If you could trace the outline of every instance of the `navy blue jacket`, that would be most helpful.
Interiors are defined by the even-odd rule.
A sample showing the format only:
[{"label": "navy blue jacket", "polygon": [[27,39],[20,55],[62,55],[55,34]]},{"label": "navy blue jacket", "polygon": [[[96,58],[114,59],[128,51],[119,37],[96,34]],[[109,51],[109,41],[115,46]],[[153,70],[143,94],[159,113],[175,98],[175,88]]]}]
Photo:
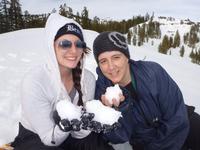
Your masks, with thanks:
[{"label": "navy blue jacket", "polygon": [[[146,150],[180,150],[187,136],[189,129],[189,123],[187,113],[182,94],[178,86],[162,67],[158,64],[154,62],[141,61],[137,61],[129,60],[131,72],[134,74],[134,78],[136,83],[136,93],[137,97],[133,98],[128,90],[123,87],[120,87],[122,90],[125,97],[125,101],[120,104],[119,109],[122,113],[122,117],[119,121],[122,126],[118,129],[109,133],[105,134],[105,136],[110,142],[115,143],[122,143],[127,141],[134,142],[139,142],[144,144]],[[95,98],[100,99],[101,95],[105,93],[106,88],[113,85],[111,81],[104,76],[98,66],[97,70],[98,78],[96,84],[96,89]]]}]

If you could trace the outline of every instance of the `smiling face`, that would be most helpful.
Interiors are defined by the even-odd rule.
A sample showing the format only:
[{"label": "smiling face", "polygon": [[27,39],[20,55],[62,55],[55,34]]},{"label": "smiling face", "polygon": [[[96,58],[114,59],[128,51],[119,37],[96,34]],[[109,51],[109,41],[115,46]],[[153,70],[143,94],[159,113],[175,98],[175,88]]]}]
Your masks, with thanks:
[{"label": "smiling face", "polygon": [[[81,40],[76,36],[72,34],[65,34],[58,38],[54,43],[54,47],[56,56],[60,69],[64,68],[65,69],[72,69],[76,67],[78,63],[82,56],[83,52],[83,48],[77,47],[77,46],[76,42]],[[69,44],[62,42],[65,41],[66,41],[71,42],[71,47]],[[63,45],[60,43],[64,43]]]},{"label": "smiling face", "polygon": [[122,86],[126,86],[131,80],[130,71],[128,60],[128,58],[122,53],[118,51],[109,51],[101,53],[98,57],[99,66],[102,72],[107,78],[113,82],[113,84],[117,84],[117,83]]}]

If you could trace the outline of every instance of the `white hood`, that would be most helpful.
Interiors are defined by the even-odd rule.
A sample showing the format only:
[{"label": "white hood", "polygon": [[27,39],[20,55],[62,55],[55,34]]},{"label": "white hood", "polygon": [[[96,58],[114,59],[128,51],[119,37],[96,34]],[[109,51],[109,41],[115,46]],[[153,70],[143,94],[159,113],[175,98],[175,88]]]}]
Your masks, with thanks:
[{"label": "white hood", "polygon": [[[47,50],[45,54],[48,56],[46,56],[47,60],[46,65],[47,65],[50,75],[56,87],[59,96],[63,97],[62,92],[59,91],[63,88],[63,85],[61,81],[61,78],[59,69],[58,64],[55,53],[54,46],[54,40],[55,36],[60,28],[64,26],[65,24],[69,23],[73,23],[78,26],[81,30],[83,35],[84,40],[85,39],[84,34],[84,32],[82,28],[78,23],[73,20],[62,16],[56,13],[54,13],[50,15],[46,23],[45,28],[45,33],[47,46],[46,50]],[[81,62],[82,72],[82,76],[84,73],[83,61]],[[82,91],[84,89],[82,85],[83,75],[81,78],[81,87]],[[83,91],[84,92],[83,95],[86,93]],[[82,59],[84,60],[85,58]]]}]

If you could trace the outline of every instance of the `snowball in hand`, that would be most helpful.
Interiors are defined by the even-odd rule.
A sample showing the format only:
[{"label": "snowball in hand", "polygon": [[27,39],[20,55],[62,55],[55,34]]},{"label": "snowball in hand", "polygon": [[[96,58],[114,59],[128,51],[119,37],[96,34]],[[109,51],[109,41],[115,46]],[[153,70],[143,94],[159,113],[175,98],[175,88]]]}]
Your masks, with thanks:
[{"label": "snowball in hand", "polygon": [[59,117],[60,115],[61,120],[64,119],[68,119],[70,122],[72,119],[76,119],[80,120],[81,114],[81,107],[79,106],[77,106],[71,103],[70,101],[66,100],[63,100],[59,101],[56,105],[56,109],[58,113]]},{"label": "snowball in hand", "polygon": [[113,104],[112,100],[113,98],[117,100],[118,102],[120,100],[120,96],[118,95],[122,94],[122,90],[120,88],[118,84],[116,84],[113,86],[107,87],[105,95],[106,99],[108,99],[111,105],[112,104]]},{"label": "snowball in hand", "polygon": [[120,112],[110,107],[106,106],[101,103],[101,101],[97,100],[90,100],[92,101],[87,101],[85,107],[86,111],[90,113],[94,113],[95,115],[93,120],[97,121],[103,124],[107,124],[112,125],[116,122],[118,122],[118,119],[122,116]]}]

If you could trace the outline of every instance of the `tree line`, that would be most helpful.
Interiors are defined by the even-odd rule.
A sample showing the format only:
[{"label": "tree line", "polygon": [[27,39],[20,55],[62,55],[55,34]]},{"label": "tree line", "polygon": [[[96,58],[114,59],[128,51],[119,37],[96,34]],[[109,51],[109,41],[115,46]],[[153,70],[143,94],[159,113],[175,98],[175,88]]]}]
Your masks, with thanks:
[{"label": "tree line", "polygon": [[131,44],[135,46],[138,45],[136,46],[141,46],[145,43],[143,42],[148,42],[150,37],[151,38],[160,39],[161,37],[160,23],[155,21],[153,21],[153,16],[151,16],[148,22],[147,22],[140,24],[139,24],[132,28],[128,30],[127,37],[128,44]]},{"label": "tree line", "polygon": [[[112,20],[103,20],[96,16],[93,19],[89,18],[89,10],[85,6],[81,12],[73,12],[73,9],[66,4],[62,4],[59,8],[58,13],[62,15],[75,20],[82,25],[82,28],[92,30],[99,32],[106,31],[117,31],[127,35],[127,40],[129,44],[136,46],[143,46],[144,42],[148,42],[150,38],[160,39],[161,37],[160,22],[153,21],[154,13],[151,17],[147,12],[144,16],[139,15],[137,16],[133,16],[131,19],[118,21]],[[32,28],[44,27],[47,19],[50,13],[38,14],[30,14],[28,11],[22,12],[22,7],[19,0],[0,0],[0,33],[4,33],[6,32],[13,31],[21,29]],[[199,24],[193,24],[189,32],[184,35],[183,40],[184,44],[192,48],[190,56],[193,62],[199,64],[200,60],[200,49],[196,50],[196,44],[200,41],[199,36]],[[175,48],[180,47],[180,56],[183,57],[184,55],[185,49],[184,45],[180,46],[180,35],[178,29],[174,36],[164,35],[162,40],[158,47],[158,50],[160,53],[167,54],[170,48]],[[51,13],[58,11],[53,9]],[[154,42],[152,40],[151,45],[154,45]],[[169,54],[172,52],[170,50]]]},{"label": "tree line", "polygon": [[[13,31],[21,29],[32,28],[44,27],[46,21],[50,13],[40,14],[34,14],[36,15],[30,14],[27,10],[24,12],[22,12],[22,7],[19,1],[20,0],[1,0],[0,3],[0,33],[4,33],[6,32]],[[122,33],[127,33],[129,28],[138,24],[146,22],[149,18],[150,18],[148,13],[144,16],[139,15],[137,16],[133,16],[131,19],[119,21],[109,20],[103,20],[96,16],[92,19],[89,18],[89,10],[85,6],[81,12],[82,13],[76,12],[74,13],[72,8],[67,6],[66,4],[62,4],[59,8],[58,12],[62,15],[75,20],[82,25],[83,28],[86,29],[93,30],[99,32],[110,30],[110,31],[113,30],[118,31]],[[54,9],[53,9],[51,13],[58,11]]]},{"label": "tree line", "polygon": [[[183,39],[183,43],[189,47],[192,48],[192,52],[191,50],[190,57],[192,58],[192,62],[199,63],[200,59],[199,60],[200,50],[197,50],[196,48],[197,42],[198,44],[200,40],[198,34],[199,36],[199,26],[195,24],[193,25],[191,25],[190,31],[184,34]],[[180,51],[180,56],[183,57],[184,55],[185,49],[184,45],[180,46],[181,40],[180,35],[178,30],[177,30],[174,37],[169,37],[166,35],[165,34],[161,43],[160,43],[158,48],[160,53],[167,54],[168,50],[171,48],[181,47],[179,53]]]}]

